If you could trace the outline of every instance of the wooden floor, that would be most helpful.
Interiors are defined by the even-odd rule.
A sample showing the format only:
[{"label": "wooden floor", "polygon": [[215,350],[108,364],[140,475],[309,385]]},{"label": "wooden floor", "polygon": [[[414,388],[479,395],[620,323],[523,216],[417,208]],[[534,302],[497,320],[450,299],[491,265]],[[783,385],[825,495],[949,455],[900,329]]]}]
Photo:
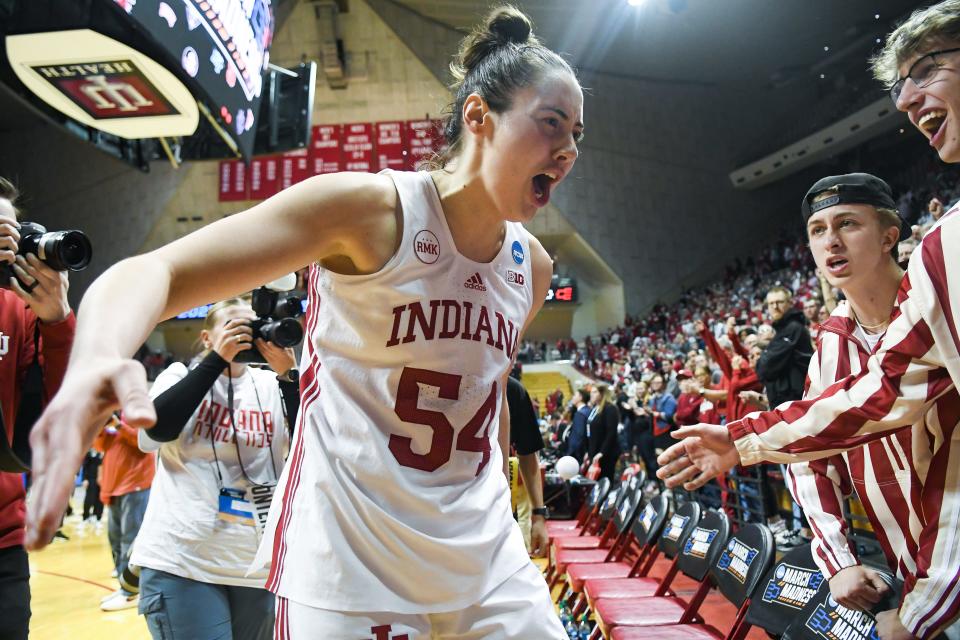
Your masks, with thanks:
[{"label": "wooden floor", "polygon": [[150,640],[150,635],[142,618],[138,616],[136,608],[115,612],[102,612],[99,607],[100,598],[119,588],[116,579],[111,577],[112,563],[106,532],[106,519],[101,532],[92,526],[83,526],[69,519],[62,530],[71,538],[67,541],[59,540],[41,552],[30,555],[32,601],[31,640],[98,640],[117,638],[128,640]]}]

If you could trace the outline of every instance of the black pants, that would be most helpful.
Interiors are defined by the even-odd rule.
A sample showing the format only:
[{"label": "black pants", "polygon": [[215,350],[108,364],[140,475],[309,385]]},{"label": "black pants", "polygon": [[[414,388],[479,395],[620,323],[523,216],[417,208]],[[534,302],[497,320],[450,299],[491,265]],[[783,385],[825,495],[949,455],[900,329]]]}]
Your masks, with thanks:
[{"label": "black pants", "polygon": [[646,468],[648,480],[656,481],[656,472],[659,467],[655,450],[655,440],[651,429],[648,428],[639,434],[638,441],[638,447],[641,458]]},{"label": "black pants", "polygon": [[97,521],[101,519],[103,514],[104,506],[100,499],[100,489],[98,483],[94,482],[89,482],[86,491],[84,501],[82,519],[86,520],[92,515],[96,516]]},{"label": "black pants", "polygon": [[29,566],[26,552],[22,545],[0,549],[0,640],[27,640],[29,631],[30,605]]}]

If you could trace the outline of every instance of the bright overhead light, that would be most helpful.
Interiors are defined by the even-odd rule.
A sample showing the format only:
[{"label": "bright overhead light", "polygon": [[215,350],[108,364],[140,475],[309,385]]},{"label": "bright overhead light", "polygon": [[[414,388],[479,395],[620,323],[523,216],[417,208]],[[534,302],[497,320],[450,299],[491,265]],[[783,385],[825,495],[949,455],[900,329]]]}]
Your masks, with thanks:
[{"label": "bright overhead light", "polygon": [[628,4],[632,6],[640,6],[646,0],[628,0]]}]

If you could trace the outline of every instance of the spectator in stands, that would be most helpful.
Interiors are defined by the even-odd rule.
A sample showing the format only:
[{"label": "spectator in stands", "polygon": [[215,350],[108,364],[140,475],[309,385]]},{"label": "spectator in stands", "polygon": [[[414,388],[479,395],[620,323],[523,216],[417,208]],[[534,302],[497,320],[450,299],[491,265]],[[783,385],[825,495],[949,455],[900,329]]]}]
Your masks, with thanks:
[{"label": "spectator in stands", "polygon": [[766,348],[757,363],[757,376],[764,383],[771,406],[776,406],[787,401],[800,399],[803,394],[807,368],[813,352],[812,343],[803,313],[793,305],[793,295],[787,288],[778,285],[769,290],[766,297],[767,307],[772,326],[776,332],[774,338]]},{"label": "spectator in stands", "polygon": [[806,320],[811,338],[815,345],[817,336],[819,330],[820,320],[819,318],[821,305],[818,299],[813,296],[803,302],[803,314]]},{"label": "spectator in stands", "polygon": [[672,444],[669,434],[676,426],[674,419],[677,406],[677,401],[671,394],[666,392],[663,376],[656,373],[650,380],[650,395],[645,406],[651,421],[651,431],[653,436],[655,448],[660,448]]},{"label": "spectator in stands", "polygon": [[[101,473],[100,493],[101,501],[109,507],[108,533],[115,571],[118,577],[122,575],[127,566],[131,548],[141,526],[146,509],[151,485],[155,474],[155,456],[141,451],[138,446],[138,430],[125,424],[115,414],[95,440],[93,447],[104,454]],[[136,607],[139,601],[139,595],[128,591],[122,587],[101,599],[101,610],[112,611]]]},{"label": "spectator in stands", "polygon": [[575,458],[578,462],[582,462],[587,451],[587,424],[591,411],[590,400],[592,391],[582,386],[574,395],[574,412],[571,418],[570,426],[565,441],[565,448],[566,454]]},{"label": "spectator in stands", "polygon": [[587,423],[587,433],[588,455],[592,463],[599,456],[601,477],[606,477],[613,481],[615,477],[616,466],[621,452],[618,437],[618,428],[620,421],[619,412],[612,398],[609,386],[601,383],[594,386],[590,392],[590,412]]},{"label": "spectator in stands", "polygon": [[[66,272],[57,272],[47,266],[34,255],[19,256],[19,214],[15,205],[19,192],[12,183],[0,176],[0,268],[13,264],[13,272],[26,286],[34,285],[29,293],[13,278],[0,289],[0,405],[0,436],[3,450],[8,450],[18,423],[29,428],[32,409],[24,403],[26,375],[35,367],[40,367],[43,389],[31,390],[30,396],[44,402],[55,394],[62,380],[74,334],[75,320],[67,299],[68,282]],[[26,508],[23,475],[0,471],[0,637],[18,640],[27,638],[30,615],[30,594],[28,559],[24,546],[24,516]]]}]

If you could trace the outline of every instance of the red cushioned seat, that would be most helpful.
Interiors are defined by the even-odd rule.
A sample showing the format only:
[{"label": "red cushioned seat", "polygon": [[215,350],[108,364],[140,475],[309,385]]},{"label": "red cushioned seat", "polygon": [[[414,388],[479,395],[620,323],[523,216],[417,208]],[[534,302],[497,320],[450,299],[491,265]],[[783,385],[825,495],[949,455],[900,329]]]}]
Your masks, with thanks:
[{"label": "red cushioned seat", "polygon": [[581,528],[580,523],[576,520],[551,520],[546,522],[546,526],[548,534],[552,534],[553,532],[557,532],[573,530],[578,530]]},{"label": "red cushioned seat", "polygon": [[601,536],[577,536],[565,536],[554,539],[552,543],[557,550],[562,549],[596,549],[601,547]]},{"label": "red cushioned seat", "polygon": [[612,640],[717,640],[725,637],[711,627],[704,625],[670,625],[668,626],[619,627],[613,629]]},{"label": "red cushioned seat", "polygon": [[637,626],[670,625],[679,623],[687,605],[685,601],[676,597],[639,597],[637,598],[607,599],[599,599],[594,602],[594,611],[597,619],[602,628],[609,629],[619,626]]},{"label": "red cushioned seat", "polygon": [[[583,589],[587,596],[589,602],[594,602],[602,598],[615,599],[635,598],[652,596],[660,585],[660,581],[653,578],[629,578],[622,576],[607,576],[587,580]],[[586,567],[594,565],[582,565]]]},{"label": "red cushioned seat", "polygon": [[561,574],[565,573],[569,565],[575,564],[596,563],[594,564],[604,563],[609,553],[608,549],[561,549],[556,553],[554,563],[559,573]]},{"label": "red cushioned seat", "polygon": [[609,562],[600,564],[575,564],[568,566],[567,575],[569,586],[574,592],[581,592],[586,580],[619,578],[626,579],[633,565],[623,562]]}]

